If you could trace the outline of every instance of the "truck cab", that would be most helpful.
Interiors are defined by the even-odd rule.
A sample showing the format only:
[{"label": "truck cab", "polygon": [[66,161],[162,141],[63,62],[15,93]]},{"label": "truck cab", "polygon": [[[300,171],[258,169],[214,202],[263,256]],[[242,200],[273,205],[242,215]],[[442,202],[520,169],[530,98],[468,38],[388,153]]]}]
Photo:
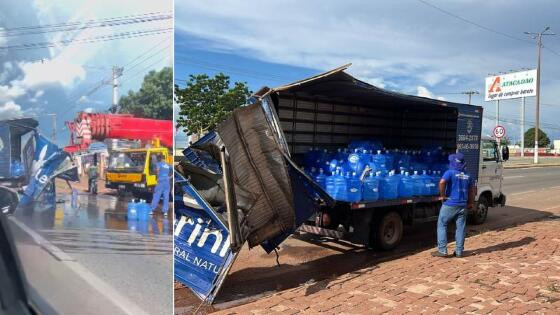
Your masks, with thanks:
[{"label": "truck cab", "polygon": [[106,187],[119,190],[119,192],[130,191],[135,195],[139,195],[153,192],[154,188],[157,183],[156,168],[157,162],[157,158],[160,154],[167,163],[171,163],[171,157],[168,149],[164,147],[151,147],[147,148],[116,150],[112,151],[109,156],[109,161],[106,173]]},{"label": "truck cab", "polygon": [[480,158],[477,187],[477,203],[475,209],[472,210],[469,216],[470,223],[475,224],[482,224],[486,219],[489,207],[500,206],[504,206],[506,201],[506,196],[502,193],[503,171],[503,163],[509,159],[509,152],[507,146],[504,146],[502,152],[496,140],[490,137],[481,137],[480,150]]}]

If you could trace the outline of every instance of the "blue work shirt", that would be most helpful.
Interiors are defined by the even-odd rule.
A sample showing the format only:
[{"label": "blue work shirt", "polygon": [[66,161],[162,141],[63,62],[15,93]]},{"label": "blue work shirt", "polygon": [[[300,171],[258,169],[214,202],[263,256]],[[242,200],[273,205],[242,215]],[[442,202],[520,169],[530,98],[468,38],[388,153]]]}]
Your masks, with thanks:
[{"label": "blue work shirt", "polygon": [[470,189],[474,184],[472,177],[467,172],[454,170],[448,170],[443,174],[442,179],[446,181],[446,186],[445,195],[449,198],[443,202],[448,206],[466,206],[468,199]]},{"label": "blue work shirt", "polygon": [[167,182],[169,181],[170,171],[170,166],[166,163],[162,161],[157,163],[157,169],[158,173],[157,178],[158,183],[163,182]]}]

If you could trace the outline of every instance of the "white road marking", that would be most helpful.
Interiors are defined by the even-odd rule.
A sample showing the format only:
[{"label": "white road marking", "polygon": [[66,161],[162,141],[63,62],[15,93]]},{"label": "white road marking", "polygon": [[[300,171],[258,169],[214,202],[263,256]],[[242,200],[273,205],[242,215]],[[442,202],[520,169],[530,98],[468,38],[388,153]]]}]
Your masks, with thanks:
[{"label": "white road marking", "polygon": [[122,310],[126,314],[147,314],[144,310],[124,296],[120,294],[117,290],[103,280],[98,277],[59,248],[30,228],[24,223],[13,216],[9,216],[9,219],[20,228],[32,237],[34,241],[72,270],[94,288],[102,295],[106,298],[111,301]]},{"label": "white road marking", "polygon": [[531,190],[527,191],[521,192],[509,194],[509,196],[522,195],[522,194],[533,193],[537,191],[535,190]]},{"label": "white road marking", "polygon": [[514,176],[506,176],[502,178],[505,179],[509,179],[518,178],[522,178],[526,176],[516,175]]}]

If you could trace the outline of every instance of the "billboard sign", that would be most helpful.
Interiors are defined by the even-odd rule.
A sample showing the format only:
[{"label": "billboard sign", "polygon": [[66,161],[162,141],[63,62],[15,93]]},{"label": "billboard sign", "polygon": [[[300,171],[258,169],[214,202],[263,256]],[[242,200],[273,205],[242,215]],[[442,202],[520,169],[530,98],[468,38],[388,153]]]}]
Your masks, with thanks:
[{"label": "billboard sign", "polygon": [[200,196],[195,188],[179,173],[175,170],[175,194],[174,203],[175,207],[174,236],[174,267],[175,279],[179,281],[191,289],[201,300],[212,303],[237,255],[230,249],[230,239],[228,227],[210,205]]},{"label": "billboard sign", "polygon": [[529,70],[525,71],[511,73],[488,77],[485,80],[485,101],[492,101],[525,97],[536,96],[537,70]]}]

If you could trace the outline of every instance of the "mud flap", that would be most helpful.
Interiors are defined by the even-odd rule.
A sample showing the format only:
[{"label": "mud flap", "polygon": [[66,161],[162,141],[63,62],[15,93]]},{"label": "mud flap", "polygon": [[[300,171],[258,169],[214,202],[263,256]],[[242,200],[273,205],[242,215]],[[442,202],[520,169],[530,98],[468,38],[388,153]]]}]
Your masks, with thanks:
[{"label": "mud flap", "polygon": [[192,185],[179,173],[175,172],[175,185],[174,208],[175,212],[174,229],[174,255],[175,279],[187,286],[202,300],[208,303],[212,303],[221,288],[222,284],[238,253],[233,253],[230,247],[230,237],[226,222],[200,195]]}]

